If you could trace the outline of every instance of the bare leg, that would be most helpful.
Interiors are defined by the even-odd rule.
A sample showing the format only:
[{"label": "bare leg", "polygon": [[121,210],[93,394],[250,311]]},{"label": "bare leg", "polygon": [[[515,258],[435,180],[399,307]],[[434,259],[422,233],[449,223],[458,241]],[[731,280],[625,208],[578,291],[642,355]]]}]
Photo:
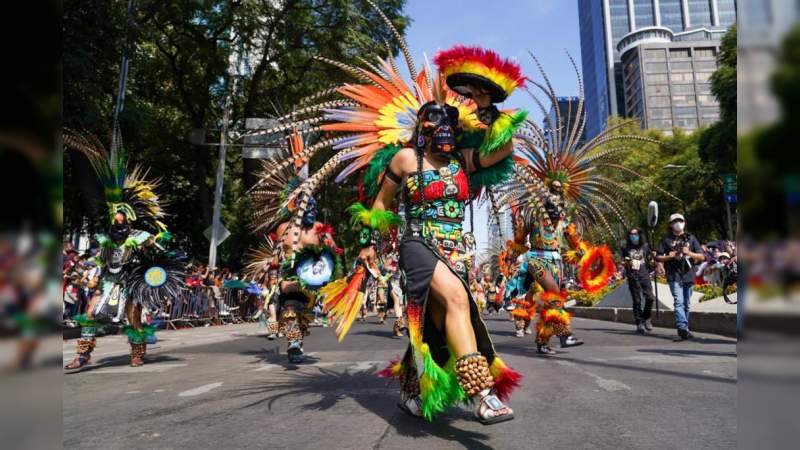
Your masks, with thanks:
[{"label": "bare leg", "polygon": [[[459,279],[442,263],[438,262],[435,268],[430,287],[430,293],[436,303],[444,309],[446,320],[442,319],[448,344],[458,357],[477,352],[477,345],[470,318],[469,299]],[[431,311],[434,322],[438,329],[441,325]]]}]

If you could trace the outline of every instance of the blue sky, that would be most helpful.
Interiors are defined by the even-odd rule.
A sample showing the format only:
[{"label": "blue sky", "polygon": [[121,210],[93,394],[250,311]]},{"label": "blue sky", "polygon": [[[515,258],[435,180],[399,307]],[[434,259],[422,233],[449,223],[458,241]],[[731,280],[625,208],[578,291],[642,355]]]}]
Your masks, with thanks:
[{"label": "blue sky", "polygon": [[[578,95],[578,86],[576,76],[564,49],[571,54],[580,68],[580,48],[577,0],[506,0],[493,2],[472,0],[407,0],[406,12],[412,19],[411,25],[406,31],[406,39],[413,57],[420,66],[426,53],[430,61],[437,50],[450,48],[454,44],[477,45],[493,49],[503,56],[516,59],[522,66],[524,74],[533,79],[540,79],[537,69],[527,52],[532,52],[541,62],[558,96]],[[500,108],[526,108],[537,122],[541,122],[541,113],[525,91],[517,90]],[[475,233],[480,248],[484,247],[488,240],[486,210],[476,210],[475,221],[476,228]]]}]

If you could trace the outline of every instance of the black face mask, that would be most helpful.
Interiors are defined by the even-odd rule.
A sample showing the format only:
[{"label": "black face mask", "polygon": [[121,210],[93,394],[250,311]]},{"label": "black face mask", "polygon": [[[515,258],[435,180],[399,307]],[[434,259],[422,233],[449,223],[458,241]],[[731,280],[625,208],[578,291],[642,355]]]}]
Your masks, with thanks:
[{"label": "black face mask", "polygon": [[115,222],[111,226],[109,232],[109,236],[113,241],[118,243],[125,241],[130,233],[130,227],[126,220],[121,224]]},{"label": "black face mask", "polygon": [[431,145],[431,152],[438,154],[452,154],[455,150],[455,143],[457,134],[459,130],[458,123],[458,109],[449,105],[440,105],[434,102],[430,102],[422,106],[418,114],[418,125],[417,130],[418,140],[417,145],[421,146],[425,145],[426,141],[430,141]]},{"label": "black face mask", "polygon": [[497,107],[493,104],[489,106],[484,108],[479,108],[476,110],[479,121],[486,125],[491,125],[499,117],[500,113]]}]

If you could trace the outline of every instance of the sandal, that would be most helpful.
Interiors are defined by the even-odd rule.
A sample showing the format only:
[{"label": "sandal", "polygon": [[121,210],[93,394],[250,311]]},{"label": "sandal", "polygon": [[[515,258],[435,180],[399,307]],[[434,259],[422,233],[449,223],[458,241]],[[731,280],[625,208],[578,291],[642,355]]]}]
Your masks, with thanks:
[{"label": "sandal", "polygon": [[402,411],[411,416],[417,418],[422,418],[422,408],[421,399],[418,397],[414,397],[405,400],[401,403],[396,404]]},{"label": "sandal", "polygon": [[511,420],[514,418],[513,410],[500,401],[499,398],[491,391],[487,390],[478,394],[479,399],[474,412],[478,421],[485,425],[493,424]]}]

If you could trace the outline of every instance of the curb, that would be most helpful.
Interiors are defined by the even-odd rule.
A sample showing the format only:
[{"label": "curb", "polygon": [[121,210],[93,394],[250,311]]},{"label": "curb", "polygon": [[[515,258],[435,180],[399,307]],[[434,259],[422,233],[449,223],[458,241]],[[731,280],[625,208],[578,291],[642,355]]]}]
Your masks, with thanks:
[{"label": "curb", "polygon": [[[716,334],[732,337],[737,337],[736,318],[736,313],[710,312],[697,311],[699,312],[690,312],[690,327],[692,331]],[[567,310],[575,317],[623,323],[634,324],[633,310],[629,308],[591,307],[568,307]],[[654,311],[651,320],[654,326],[666,328],[675,328],[674,315],[671,311],[663,312],[657,318]]]}]

